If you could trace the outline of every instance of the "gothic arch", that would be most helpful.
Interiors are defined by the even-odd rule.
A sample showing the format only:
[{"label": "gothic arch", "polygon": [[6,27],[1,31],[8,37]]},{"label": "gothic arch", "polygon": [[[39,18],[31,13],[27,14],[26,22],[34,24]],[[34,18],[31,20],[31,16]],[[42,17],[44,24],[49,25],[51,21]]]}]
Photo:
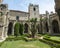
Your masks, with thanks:
[{"label": "gothic arch", "polygon": [[59,25],[57,20],[53,20],[52,23],[52,28],[54,33],[59,33]]},{"label": "gothic arch", "polygon": [[8,33],[6,34],[11,35],[12,33],[13,23],[11,21],[8,25]]},{"label": "gothic arch", "polygon": [[28,24],[26,22],[24,25],[24,33],[28,33]]}]

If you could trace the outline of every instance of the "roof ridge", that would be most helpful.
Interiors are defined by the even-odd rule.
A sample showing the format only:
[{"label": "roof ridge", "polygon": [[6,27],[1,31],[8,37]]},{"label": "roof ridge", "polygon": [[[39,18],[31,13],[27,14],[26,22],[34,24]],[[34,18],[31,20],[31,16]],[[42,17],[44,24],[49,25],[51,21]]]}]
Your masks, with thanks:
[{"label": "roof ridge", "polygon": [[9,10],[12,11],[24,13],[29,13],[27,12],[17,10]]}]

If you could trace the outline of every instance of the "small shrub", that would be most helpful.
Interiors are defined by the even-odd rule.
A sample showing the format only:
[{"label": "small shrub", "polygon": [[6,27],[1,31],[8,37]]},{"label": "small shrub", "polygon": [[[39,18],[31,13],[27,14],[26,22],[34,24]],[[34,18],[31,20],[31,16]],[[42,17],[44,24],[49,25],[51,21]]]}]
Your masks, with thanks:
[{"label": "small shrub", "polygon": [[57,47],[55,48],[60,48],[60,44],[55,46]]},{"label": "small shrub", "polygon": [[25,35],[21,35],[24,37],[31,37],[31,34],[23,34]]},{"label": "small shrub", "polygon": [[51,46],[52,47],[56,47],[56,43],[49,41],[43,39],[39,39],[39,41],[43,42]]},{"label": "small shrub", "polygon": [[38,39],[35,38],[33,38],[29,41],[36,41]]},{"label": "small shrub", "polygon": [[5,41],[11,41],[15,39],[13,38],[8,37],[8,39],[7,37]]},{"label": "small shrub", "polygon": [[0,41],[0,46],[1,46],[5,41],[1,42]]},{"label": "small shrub", "polygon": [[23,24],[20,24],[19,31],[20,35],[23,35],[23,26],[24,28]]},{"label": "small shrub", "polygon": [[23,36],[19,36],[15,37],[9,36],[11,37],[6,38],[6,41],[11,41],[22,40],[26,40],[24,41],[28,40]]},{"label": "small shrub", "polygon": [[40,37],[44,35],[38,34],[37,35],[37,36],[41,36]]},{"label": "small shrub", "polygon": [[31,32],[32,38],[35,38],[35,35],[37,31],[37,27],[36,22],[37,24],[37,18],[33,18],[30,20],[32,24],[31,25]]},{"label": "small shrub", "polygon": [[44,37],[46,38],[50,38],[50,35],[49,34],[45,34]]},{"label": "small shrub", "polygon": [[60,44],[60,41],[52,40],[49,38],[43,38],[46,40],[53,42]]},{"label": "small shrub", "polygon": [[14,27],[14,34],[16,37],[19,36],[19,24],[21,24],[17,22]]}]

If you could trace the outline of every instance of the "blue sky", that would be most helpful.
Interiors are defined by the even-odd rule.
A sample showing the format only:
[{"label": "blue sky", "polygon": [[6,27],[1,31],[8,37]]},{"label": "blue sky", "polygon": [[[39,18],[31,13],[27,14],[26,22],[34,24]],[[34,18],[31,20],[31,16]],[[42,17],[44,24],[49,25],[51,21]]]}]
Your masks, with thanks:
[{"label": "blue sky", "polygon": [[39,5],[39,11],[41,14],[45,13],[46,10],[50,12],[52,11],[55,12],[54,6],[55,6],[54,0],[4,0],[3,3],[8,4],[8,8],[11,10],[18,10],[28,12],[28,9],[29,3],[35,4]]}]

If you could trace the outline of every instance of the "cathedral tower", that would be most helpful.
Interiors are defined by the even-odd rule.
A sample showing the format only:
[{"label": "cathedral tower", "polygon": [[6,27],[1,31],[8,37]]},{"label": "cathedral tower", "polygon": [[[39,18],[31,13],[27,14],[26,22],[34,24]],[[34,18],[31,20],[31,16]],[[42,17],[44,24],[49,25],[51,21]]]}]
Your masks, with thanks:
[{"label": "cathedral tower", "polygon": [[29,12],[30,18],[29,16],[30,19],[34,18],[38,18],[36,19],[39,20],[39,6],[37,5],[30,4],[29,7]]}]

